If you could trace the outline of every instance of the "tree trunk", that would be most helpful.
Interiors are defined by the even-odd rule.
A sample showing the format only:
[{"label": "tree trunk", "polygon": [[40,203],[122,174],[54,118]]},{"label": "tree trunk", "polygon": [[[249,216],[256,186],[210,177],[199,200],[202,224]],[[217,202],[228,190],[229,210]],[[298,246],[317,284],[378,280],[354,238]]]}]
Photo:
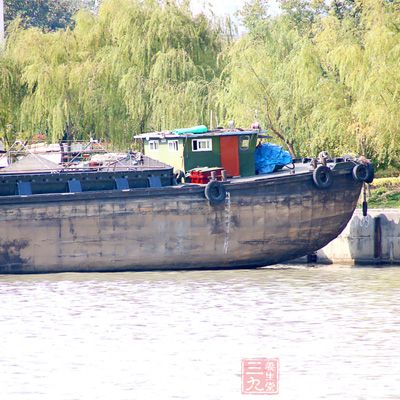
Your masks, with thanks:
[{"label": "tree trunk", "polygon": [[279,131],[270,123],[270,128],[273,133],[280,139],[285,143],[292,158],[296,158],[295,152],[293,144],[287,140],[285,138],[281,132]]},{"label": "tree trunk", "polygon": [[295,151],[292,143],[286,142],[285,142],[288,148],[288,150],[290,154],[293,159],[296,158]]}]

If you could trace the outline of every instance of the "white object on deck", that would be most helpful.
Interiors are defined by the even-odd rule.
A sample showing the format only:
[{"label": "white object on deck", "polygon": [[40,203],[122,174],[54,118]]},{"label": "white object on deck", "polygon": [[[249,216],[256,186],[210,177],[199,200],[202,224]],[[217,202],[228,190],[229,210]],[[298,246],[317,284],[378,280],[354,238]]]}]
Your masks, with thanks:
[{"label": "white object on deck", "polygon": [[4,156],[0,156],[0,168],[3,168],[8,167],[9,163],[8,165],[8,160],[6,155],[2,155]]}]

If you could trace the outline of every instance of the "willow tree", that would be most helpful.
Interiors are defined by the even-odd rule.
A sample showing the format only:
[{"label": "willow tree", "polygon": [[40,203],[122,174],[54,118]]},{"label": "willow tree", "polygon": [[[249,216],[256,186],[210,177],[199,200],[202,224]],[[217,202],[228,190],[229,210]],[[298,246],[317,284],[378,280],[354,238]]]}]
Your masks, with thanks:
[{"label": "willow tree", "polygon": [[[341,18],[334,16],[327,17],[323,22],[322,28],[316,39],[316,46],[321,58],[325,70],[341,89],[341,95],[336,97],[336,103],[341,103],[339,115],[329,112],[323,117],[325,121],[333,120],[340,121],[342,130],[348,135],[348,141],[358,153],[363,153],[381,163],[387,163],[400,158],[400,130],[398,124],[399,119],[400,69],[400,17],[395,5],[381,0],[365,0],[357,4],[357,12],[350,13]],[[331,95],[326,95],[325,107],[333,107],[335,97]]]},{"label": "willow tree", "polygon": [[350,83],[358,95],[358,100],[354,107],[354,113],[357,117],[359,129],[369,154],[382,163],[386,163],[400,160],[400,75],[400,10],[398,5],[376,0],[369,0],[364,3],[363,22],[365,31],[362,55],[358,74],[352,73],[353,79]]},{"label": "willow tree", "polygon": [[293,78],[293,61],[297,55],[297,49],[302,46],[303,40],[299,34],[282,18],[263,22],[262,30],[258,25],[254,35],[251,32],[237,41],[230,49],[226,56],[229,61],[225,69],[225,78],[222,82],[220,96],[220,101],[226,108],[226,118],[235,120],[237,125],[248,127],[256,115],[259,122],[287,146],[293,156],[296,151],[296,137],[305,134],[304,114],[309,106],[306,99],[296,93],[297,88]]},{"label": "willow tree", "polygon": [[166,129],[184,125],[203,123],[207,120],[209,104],[208,84],[219,74],[217,58],[226,40],[220,27],[211,23],[204,15],[193,17],[188,4],[171,1],[160,2],[155,0],[105,0],[97,15],[82,11],[75,16],[75,28],[48,33],[33,29],[15,29],[9,36],[9,56],[22,67],[22,82],[28,89],[22,104],[21,127],[32,131],[39,130],[49,133],[52,140],[72,136],[76,138],[94,136],[121,145],[131,142],[132,134],[152,129]]},{"label": "willow tree", "polygon": [[263,125],[297,155],[316,154],[322,150],[327,150],[333,155],[348,153],[364,154],[383,164],[399,160],[400,152],[399,108],[400,70],[400,25],[398,4],[381,0],[361,0],[357,2],[346,0],[334,2],[329,7],[323,2],[310,2],[299,0],[284,1],[282,14],[273,18],[266,15],[265,0],[254,0],[246,5],[249,33],[234,43],[226,54],[228,64],[224,71],[219,94],[220,103],[225,107],[226,118],[235,119],[242,125],[249,121],[256,109]]},{"label": "willow tree", "polygon": [[226,71],[226,76],[220,97],[226,108],[228,117],[236,120],[242,125],[249,121],[255,113],[263,126],[279,141],[287,146],[293,156],[315,155],[326,149],[333,155],[351,152],[354,148],[354,142],[349,136],[347,131],[350,121],[347,101],[348,95],[345,85],[336,79],[335,72],[330,70],[330,65],[323,60],[325,55],[316,43],[316,38],[324,28],[324,24],[328,19],[325,15],[325,6],[323,2],[310,3],[296,0],[282,3],[283,13],[276,17],[268,17],[265,0],[256,0],[247,4],[244,15],[250,32],[232,45],[227,56],[229,61]]},{"label": "willow tree", "polygon": [[20,107],[24,93],[24,89],[20,83],[20,72],[18,66],[11,60],[3,54],[0,49],[0,140],[4,140],[9,147],[14,140],[15,135],[18,131],[19,125]]}]

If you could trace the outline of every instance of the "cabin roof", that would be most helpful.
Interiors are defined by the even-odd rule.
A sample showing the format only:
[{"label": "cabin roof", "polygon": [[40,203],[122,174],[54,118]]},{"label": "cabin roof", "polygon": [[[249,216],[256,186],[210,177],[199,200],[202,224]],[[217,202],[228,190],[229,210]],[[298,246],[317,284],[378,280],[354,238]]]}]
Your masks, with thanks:
[{"label": "cabin roof", "polygon": [[[59,164],[53,162],[45,158],[38,154],[31,153],[25,156],[4,168],[0,168],[0,175],[30,173],[61,172],[94,171],[139,171],[156,170],[171,169],[172,167],[165,163],[147,156],[138,152],[132,152],[128,153],[108,153],[95,155],[88,161],[82,162]],[[93,162],[96,164],[91,166],[89,162]]]},{"label": "cabin roof", "polygon": [[220,129],[210,130],[205,133],[191,133],[177,134],[170,131],[164,131],[144,133],[139,135],[134,136],[135,139],[141,139],[145,140],[156,139],[168,139],[191,138],[199,138],[212,137],[225,136],[252,135],[256,134],[260,137],[268,138],[271,136],[265,135],[265,131],[261,131],[258,129]]},{"label": "cabin roof", "polygon": [[1,169],[1,173],[18,173],[23,172],[46,171],[58,171],[62,169],[61,166],[37,154],[29,154],[22,158],[11,164],[7,167]]}]

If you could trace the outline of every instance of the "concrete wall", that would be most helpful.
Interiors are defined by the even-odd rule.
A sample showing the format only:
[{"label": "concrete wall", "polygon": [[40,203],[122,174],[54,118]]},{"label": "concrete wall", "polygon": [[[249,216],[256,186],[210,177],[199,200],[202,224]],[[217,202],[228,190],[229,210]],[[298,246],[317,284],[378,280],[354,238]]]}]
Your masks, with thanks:
[{"label": "concrete wall", "polygon": [[400,264],[400,209],[370,209],[366,218],[362,217],[362,210],[356,210],[352,218],[341,235],[316,253],[318,262],[354,264]]}]

